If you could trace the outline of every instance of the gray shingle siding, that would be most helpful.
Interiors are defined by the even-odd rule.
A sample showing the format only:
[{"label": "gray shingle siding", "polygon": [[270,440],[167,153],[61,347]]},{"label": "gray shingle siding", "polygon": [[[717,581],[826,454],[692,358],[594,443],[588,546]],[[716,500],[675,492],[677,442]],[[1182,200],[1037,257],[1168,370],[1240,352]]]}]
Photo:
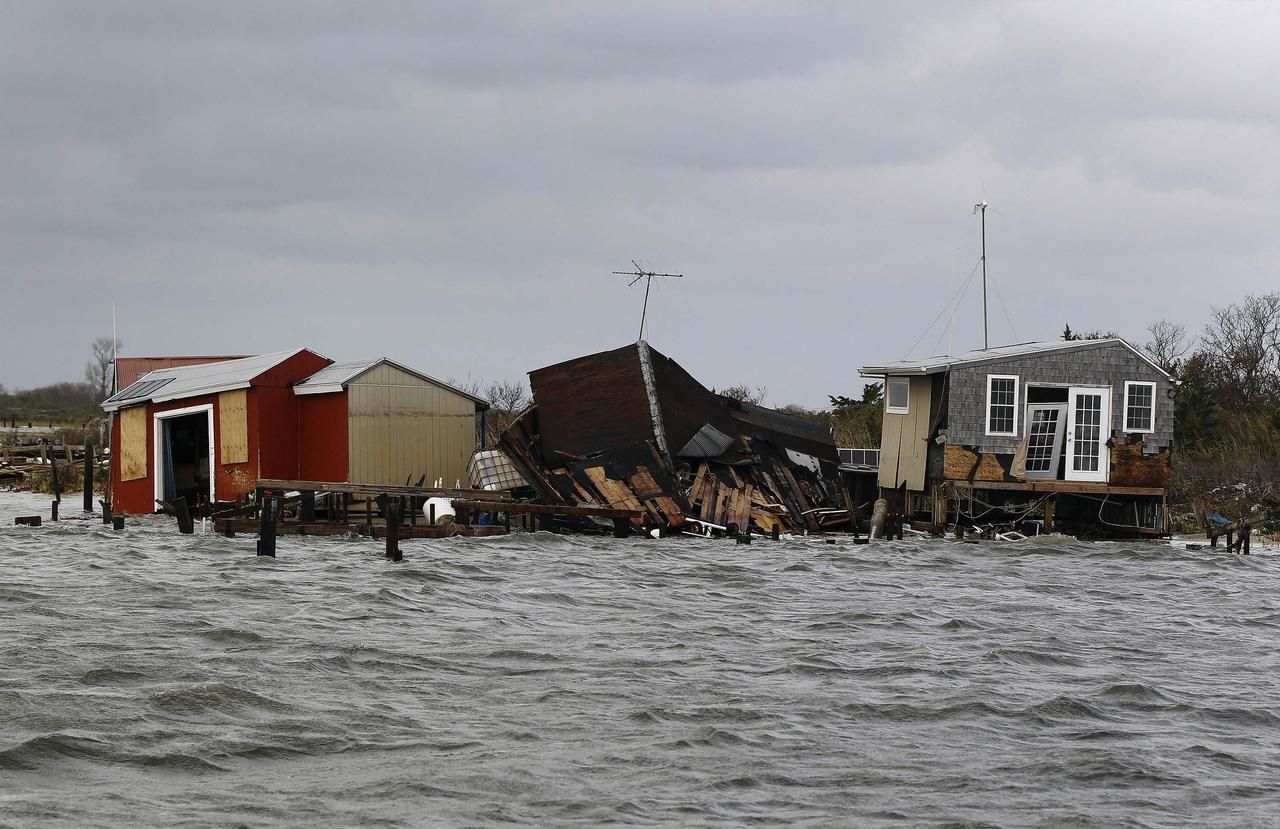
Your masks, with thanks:
[{"label": "gray shingle siding", "polygon": [[[1024,432],[1026,384],[1045,384],[1111,387],[1111,435],[1122,435],[1124,423],[1124,385],[1126,381],[1156,382],[1155,399],[1154,433],[1147,435],[1148,452],[1171,446],[1173,423],[1173,402],[1169,394],[1170,381],[1148,363],[1119,343],[1104,343],[1095,348],[1062,353],[1051,353],[953,369],[950,378],[950,397],[948,403],[948,443],[980,447],[981,452],[1014,453]],[[991,374],[1018,375],[1018,435],[1013,437],[989,436],[985,434],[987,378]]]}]

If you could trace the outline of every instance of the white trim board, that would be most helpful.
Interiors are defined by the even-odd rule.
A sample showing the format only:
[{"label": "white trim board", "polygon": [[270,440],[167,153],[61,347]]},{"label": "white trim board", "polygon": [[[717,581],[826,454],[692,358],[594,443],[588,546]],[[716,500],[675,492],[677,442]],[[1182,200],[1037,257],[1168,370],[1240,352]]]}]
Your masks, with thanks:
[{"label": "white trim board", "polygon": [[154,483],[153,492],[156,501],[162,501],[164,496],[162,457],[162,430],[160,421],[204,412],[207,414],[208,431],[209,483],[209,495],[210,503],[215,503],[217,459],[215,445],[213,403],[199,405],[153,413],[153,436],[152,471]]}]

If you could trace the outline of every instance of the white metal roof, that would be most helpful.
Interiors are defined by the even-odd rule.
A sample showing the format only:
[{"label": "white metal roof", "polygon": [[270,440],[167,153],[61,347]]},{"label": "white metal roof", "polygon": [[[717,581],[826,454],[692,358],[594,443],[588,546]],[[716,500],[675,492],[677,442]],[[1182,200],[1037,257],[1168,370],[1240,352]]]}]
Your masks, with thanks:
[{"label": "white metal roof", "polygon": [[334,363],[322,369],[294,386],[294,393],[300,395],[340,392],[349,382],[378,364],[381,360],[350,361]]},{"label": "white metal roof", "polygon": [[1148,355],[1122,338],[1107,338],[1109,339],[1036,342],[1018,344],[970,351],[948,356],[938,356],[917,360],[906,360],[861,367],[858,372],[864,376],[924,375],[942,372],[957,367],[1000,361],[1052,352],[1093,349],[1105,345],[1120,344],[1148,363],[1153,369],[1172,379],[1170,375],[1158,366]]},{"label": "white metal roof", "polygon": [[455,386],[410,368],[386,357],[376,359],[336,363],[329,365],[294,386],[293,390],[296,395],[320,394],[340,392],[361,375],[380,364],[387,364],[430,383],[454,392],[488,408],[490,402]]},{"label": "white metal roof", "polygon": [[146,373],[136,382],[105,401],[101,407],[107,411],[114,411],[126,406],[148,402],[160,402],[248,387],[252,379],[307,349],[297,349],[220,362],[160,369]]}]

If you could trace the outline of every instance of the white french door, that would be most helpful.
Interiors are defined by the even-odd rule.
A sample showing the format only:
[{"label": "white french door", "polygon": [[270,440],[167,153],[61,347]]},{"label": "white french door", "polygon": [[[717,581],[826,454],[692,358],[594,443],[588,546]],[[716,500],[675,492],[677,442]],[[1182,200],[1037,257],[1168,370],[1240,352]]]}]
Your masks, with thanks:
[{"label": "white french door", "polygon": [[1088,388],[1070,388],[1068,401],[1065,480],[1107,482],[1109,468],[1109,451],[1106,445],[1110,431],[1110,389]]},{"label": "white french door", "polygon": [[1025,419],[1027,434],[1027,450],[1024,476],[1029,479],[1056,479],[1063,450],[1067,404],[1053,403],[1049,404],[1028,404]]}]

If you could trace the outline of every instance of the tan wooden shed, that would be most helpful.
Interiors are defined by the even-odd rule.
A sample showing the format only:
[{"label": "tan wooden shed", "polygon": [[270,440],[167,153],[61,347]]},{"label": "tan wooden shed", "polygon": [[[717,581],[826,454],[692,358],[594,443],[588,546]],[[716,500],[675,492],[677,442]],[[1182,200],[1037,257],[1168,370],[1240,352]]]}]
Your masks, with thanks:
[{"label": "tan wooden shed", "polygon": [[398,485],[442,479],[447,487],[457,481],[466,484],[468,460],[483,440],[485,413],[489,407],[486,400],[384,357],[376,360],[332,364],[293,387],[299,403],[300,427],[300,476],[305,480],[346,481],[353,483]]}]

